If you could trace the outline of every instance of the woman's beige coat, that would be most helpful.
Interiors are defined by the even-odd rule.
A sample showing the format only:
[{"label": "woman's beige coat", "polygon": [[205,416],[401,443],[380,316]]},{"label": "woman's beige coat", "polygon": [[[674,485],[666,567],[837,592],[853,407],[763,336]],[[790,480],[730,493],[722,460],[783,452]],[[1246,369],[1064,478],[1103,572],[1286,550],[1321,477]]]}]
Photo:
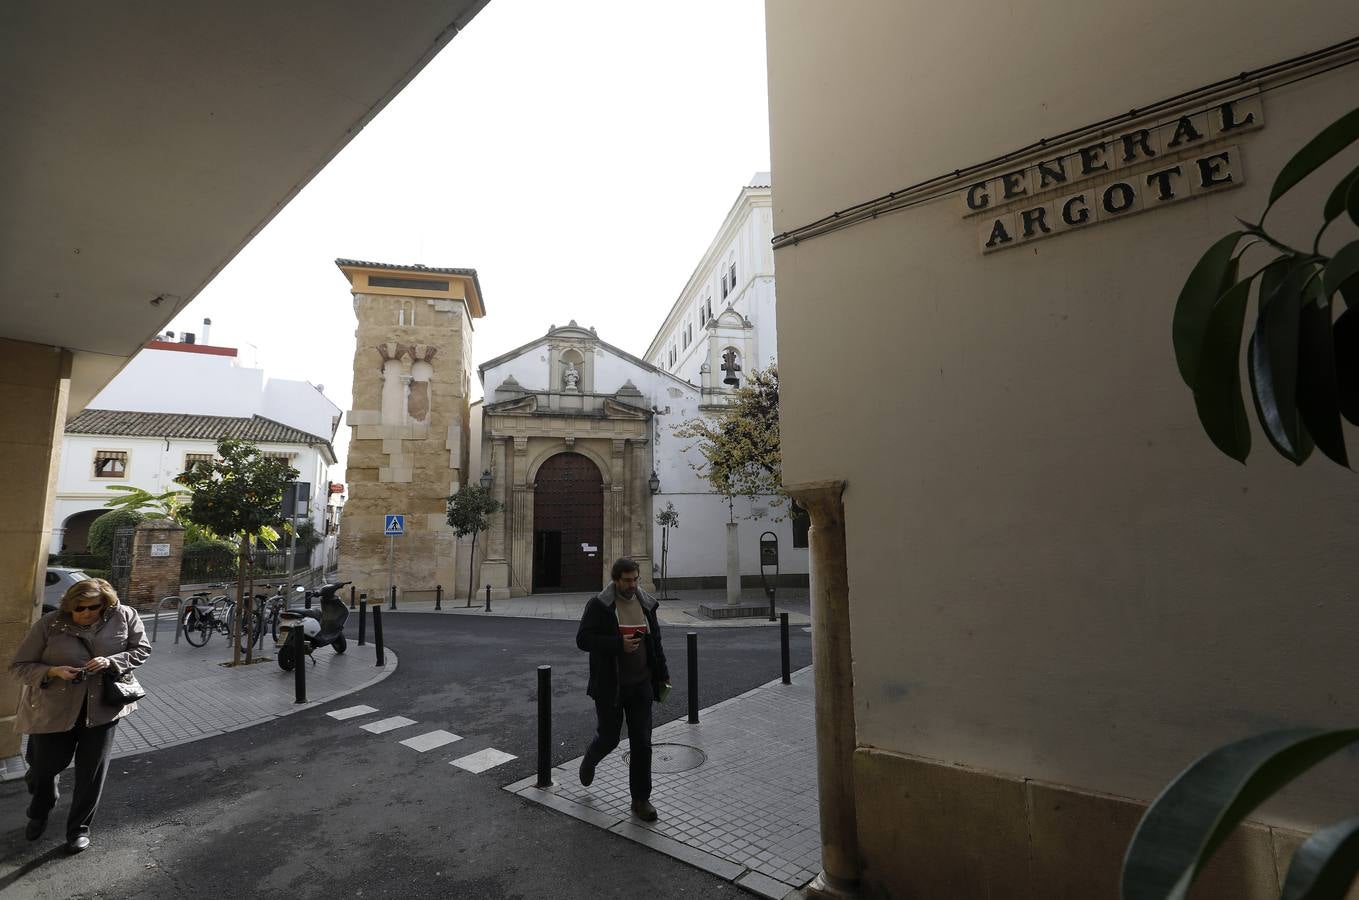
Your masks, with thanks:
[{"label": "woman's beige coat", "polygon": [[[135,703],[117,708],[105,704],[102,699],[103,679],[106,674],[116,677],[138,667],[150,657],[151,649],[139,616],[131,607],[122,604],[105,610],[99,623],[82,640],[76,636],[80,631],[67,612],[59,610],[45,615],[33,625],[18,647],[9,669],[21,685],[15,730],[27,734],[64,732],[74,727],[83,702],[86,706],[86,726],[103,725],[128,715],[137,708]],[[83,666],[96,655],[109,658],[111,665],[105,672],[87,676],[80,684],[46,676],[51,666]]]}]

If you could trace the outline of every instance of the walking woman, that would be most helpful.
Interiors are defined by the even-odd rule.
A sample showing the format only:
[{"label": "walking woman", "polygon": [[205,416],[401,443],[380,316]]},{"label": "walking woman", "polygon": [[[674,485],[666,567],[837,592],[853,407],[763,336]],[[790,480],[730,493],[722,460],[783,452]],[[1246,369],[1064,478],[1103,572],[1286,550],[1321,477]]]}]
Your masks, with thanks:
[{"label": "walking woman", "polygon": [[145,663],[152,651],[137,611],[120,603],[114,588],[105,579],[91,578],[70,586],[57,609],[35,623],[20,644],[9,668],[21,685],[16,729],[28,735],[26,783],[32,798],[28,808],[27,840],[40,838],[58,797],[57,777],[74,759],[75,771],[72,800],[66,828],[67,849],[75,854],[89,847],[89,833],[103,787],[118,720],[136,710],[136,703],[114,707],[103,699],[103,678],[119,676]]}]

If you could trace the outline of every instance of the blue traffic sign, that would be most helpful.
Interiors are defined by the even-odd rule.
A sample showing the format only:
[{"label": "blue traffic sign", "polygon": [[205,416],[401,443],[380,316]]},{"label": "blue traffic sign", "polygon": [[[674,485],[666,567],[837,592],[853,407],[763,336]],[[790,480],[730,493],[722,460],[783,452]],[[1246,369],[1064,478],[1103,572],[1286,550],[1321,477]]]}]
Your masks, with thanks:
[{"label": "blue traffic sign", "polygon": [[403,536],[405,531],[404,522],[404,515],[392,514],[385,516],[384,536]]}]

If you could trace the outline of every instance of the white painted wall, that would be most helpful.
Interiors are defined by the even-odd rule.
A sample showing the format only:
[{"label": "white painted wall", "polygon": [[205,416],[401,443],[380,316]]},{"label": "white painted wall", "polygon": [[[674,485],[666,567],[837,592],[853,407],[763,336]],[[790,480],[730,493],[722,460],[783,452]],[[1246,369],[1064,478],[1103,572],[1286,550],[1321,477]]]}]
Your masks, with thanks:
[{"label": "white painted wall", "polygon": [[[1359,618],[1354,615],[1359,507],[1352,475],[1317,457],[1299,469],[1274,456],[1257,426],[1249,466],[1218,454],[1203,433],[1173,359],[1170,322],[1175,299],[1195,261],[1212,241],[1263,211],[1274,174],[1306,141],[1356,105],[1359,68],[1352,65],[1265,95],[1266,127],[1240,139],[1249,181],[1235,189],[983,257],[958,196],[946,196],[777,251],[783,451],[787,483],[843,479],[858,744],[1014,776],[1148,800],[1197,755],[1228,741],[1277,727],[1352,725],[1359,717],[1354,681]],[[931,4],[926,28],[917,5],[871,0],[848,15],[838,6],[804,0],[767,5],[776,233],[803,226],[835,210],[1265,64],[1328,46],[1359,25],[1350,0],[1319,0],[1302,9],[1256,0],[1222,8],[1166,1],[1062,7],[1025,0],[986,10],[967,4]],[[1309,826],[1333,822],[1359,809],[1359,766],[1352,752],[1310,774],[1271,805],[1269,819]],[[1330,165],[1271,213],[1271,230],[1310,241],[1327,190],[1355,164],[1353,154]]]},{"label": "white painted wall", "polygon": [[[90,435],[65,435],[61,445],[56,494],[52,514],[53,531],[50,552],[60,552],[66,519],[77,513],[101,508],[118,493],[107,490],[111,484],[138,487],[152,493],[160,493],[173,488],[175,477],[183,471],[186,453],[215,453],[215,441]],[[290,463],[299,472],[298,481],[311,484],[310,518],[319,534],[324,532],[324,506],[327,501],[329,467],[320,450],[299,445],[259,443],[261,451],[294,453]],[[125,479],[95,478],[93,462],[97,450],[128,452],[127,470]],[[319,546],[314,556],[324,557]]]},{"label": "white painted wall", "polygon": [[247,417],[258,414],[330,441],[340,409],[307,381],[268,378],[263,370],[242,366],[237,358],[189,351],[145,348],[89,403],[89,408],[100,409]]}]

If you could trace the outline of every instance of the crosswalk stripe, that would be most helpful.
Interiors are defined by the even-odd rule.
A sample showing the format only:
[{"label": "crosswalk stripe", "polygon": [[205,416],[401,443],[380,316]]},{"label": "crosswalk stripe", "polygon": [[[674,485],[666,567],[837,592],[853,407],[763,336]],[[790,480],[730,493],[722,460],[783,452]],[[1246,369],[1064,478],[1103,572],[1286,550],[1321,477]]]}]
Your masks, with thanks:
[{"label": "crosswalk stripe", "polygon": [[409,747],[419,752],[424,752],[461,740],[461,737],[444,730],[437,730],[400,741],[401,744]]},{"label": "crosswalk stripe", "polygon": [[487,748],[452,761],[450,764],[472,773],[480,773],[517,758],[516,756],[491,748]]},{"label": "crosswalk stripe", "polygon": [[328,712],[327,715],[338,720],[343,720],[369,714],[377,711],[377,709],[370,706],[362,705],[345,708]]},{"label": "crosswalk stripe", "polygon": [[364,730],[368,731],[375,734],[379,734],[411,725],[417,724],[415,720],[400,716],[395,716],[359,726]]}]

